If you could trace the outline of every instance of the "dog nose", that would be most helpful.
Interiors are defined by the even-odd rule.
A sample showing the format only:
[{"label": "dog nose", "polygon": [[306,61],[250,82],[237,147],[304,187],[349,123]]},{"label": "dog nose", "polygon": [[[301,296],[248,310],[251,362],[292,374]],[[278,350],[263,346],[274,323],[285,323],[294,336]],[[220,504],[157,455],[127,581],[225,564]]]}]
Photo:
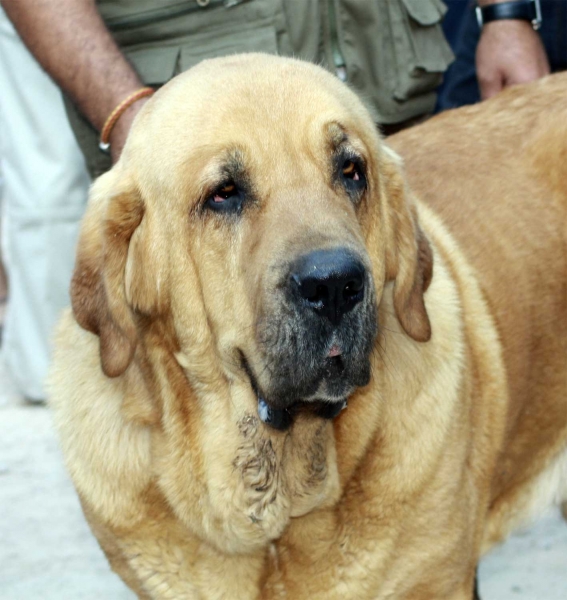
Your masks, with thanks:
[{"label": "dog nose", "polygon": [[319,314],[329,319],[334,325],[338,325],[343,315],[349,311],[363,299],[366,274],[365,267],[357,257],[345,249],[316,250],[299,258],[292,269],[292,284],[297,290],[302,301]]}]

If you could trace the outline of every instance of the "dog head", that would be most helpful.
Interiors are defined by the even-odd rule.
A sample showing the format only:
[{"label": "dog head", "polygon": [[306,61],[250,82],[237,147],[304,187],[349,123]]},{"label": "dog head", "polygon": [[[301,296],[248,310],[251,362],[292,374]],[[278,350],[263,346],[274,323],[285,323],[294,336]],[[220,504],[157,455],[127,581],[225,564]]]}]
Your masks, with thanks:
[{"label": "dog head", "polygon": [[130,363],[144,325],[155,319],[166,319],[175,351],[189,357],[196,379],[218,375],[230,378],[247,378],[268,410],[340,402],[370,379],[370,359],[378,326],[377,309],[386,283],[394,281],[394,306],[401,326],[413,340],[427,341],[431,330],[422,297],[431,277],[432,256],[408,197],[396,156],[383,145],[370,116],[356,96],[343,84],[321,68],[295,60],[263,55],[244,55],[206,61],[166,85],[141,109],[118,164],[95,183],[82,232],[72,290],[73,311],[80,325],[100,336],[101,367],[110,378],[121,375]]}]

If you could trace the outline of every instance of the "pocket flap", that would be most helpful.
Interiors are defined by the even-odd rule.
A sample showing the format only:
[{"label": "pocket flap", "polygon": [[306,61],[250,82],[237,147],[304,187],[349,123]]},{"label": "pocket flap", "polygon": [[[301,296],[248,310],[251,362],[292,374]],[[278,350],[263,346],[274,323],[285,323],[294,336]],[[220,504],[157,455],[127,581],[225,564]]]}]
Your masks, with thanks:
[{"label": "pocket flap", "polygon": [[440,0],[402,0],[409,14],[414,20],[423,25],[433,25],[439,23],[442,19],[447,10],[446,5]]},{"label": "pocket flap", "polygon": [[276,29],[270,25],[259,27],[255,25],[240,31],[227,33],[222,30],[192,34],[176,42],[166,46],[154,42],[133,48],[124,50],[127,56],[146,85],[162,84],[168,81],[175,75],[188,69],[206,58],[213,58],[237,53],[250,52],[260,52],[276,54],[278,49]]},{"label": "pocket flap", "polygon": [[199,62],[207,58],[214,58],[227,55],[246,52],[262,52],[272,54],[277,54],[277,45],[276,32],[274,26],[265,26],[261,27],[254,27],[225,35],[197,34],[191,36],[190,43],[182,45],[180,56],[180,71],[185,71]]}]

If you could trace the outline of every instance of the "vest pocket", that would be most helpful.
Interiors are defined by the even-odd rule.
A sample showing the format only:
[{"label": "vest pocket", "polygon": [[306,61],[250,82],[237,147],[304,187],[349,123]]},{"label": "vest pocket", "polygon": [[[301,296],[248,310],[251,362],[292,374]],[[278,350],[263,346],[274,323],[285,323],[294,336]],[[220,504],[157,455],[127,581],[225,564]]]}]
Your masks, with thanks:
[{"label": "vest pocket", "polygon": [[400,0],[389,3],[391,20],[394,32],[399,25],[407,35],[393,35],[394,51],[397,69],[396,85],[393,98],[402,102],[421,94],[434,90],[442,81],[443,74],[453,59],[453,55],[444,37],[440,24],[447,7],[439,0]]},{"label": "vest pocket", "polygon": [[244,52],[262,52],[275,54],[288,44],[281,0],[198,0],[173,5],[168,9],[177,11],[172,18],[161,18],[149,23],[147,18],[148,12],[130,17],[119,30],[114,29],[113,34],[144,82],[149,85],[160,85],[204,59]]}]

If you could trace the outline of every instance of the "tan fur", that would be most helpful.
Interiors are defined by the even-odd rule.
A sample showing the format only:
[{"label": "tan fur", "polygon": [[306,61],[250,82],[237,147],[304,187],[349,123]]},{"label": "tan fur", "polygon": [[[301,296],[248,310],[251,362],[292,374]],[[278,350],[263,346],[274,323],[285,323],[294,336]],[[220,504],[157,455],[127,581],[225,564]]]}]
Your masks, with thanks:
[{"label": "tan fur", "polygon": [[[258,54],[206,61],[164,87],[141,110],[118,165],[94,184],[82,232],[72,290],[74,308],[61,319],[51,380],[51,400],[67,464],[89,522],[113,568],[141,598],[471,600],[476,566],[481,552],[549,503],[565,500],[567,430],[565,252],[565,177],[567,108],[563,107],[567,76],[556,76],[531,86],[515,89],[479,106],[442,116],[388,141],[404,159],[409,189],[400,158],[379,139],[369,115],[346,87],[317,66]],[[374,282],[379,324],[370,383],[350,396],[348,407],[332,422],[301,413],[287,432],[273,430],[258,420],[255,395],[239,360],[239,350],[249,357],[263,385],[270,381],[255,336],[258,323],[276,311],[275,274],[292,255],[340,244],[366,255]],[[246,166],[257,201],[235,220],[218,219],[201,207],[229,150]],[[329,152],[341,130],[366,161],[368,188],[359,206],[329,182]]]}]

